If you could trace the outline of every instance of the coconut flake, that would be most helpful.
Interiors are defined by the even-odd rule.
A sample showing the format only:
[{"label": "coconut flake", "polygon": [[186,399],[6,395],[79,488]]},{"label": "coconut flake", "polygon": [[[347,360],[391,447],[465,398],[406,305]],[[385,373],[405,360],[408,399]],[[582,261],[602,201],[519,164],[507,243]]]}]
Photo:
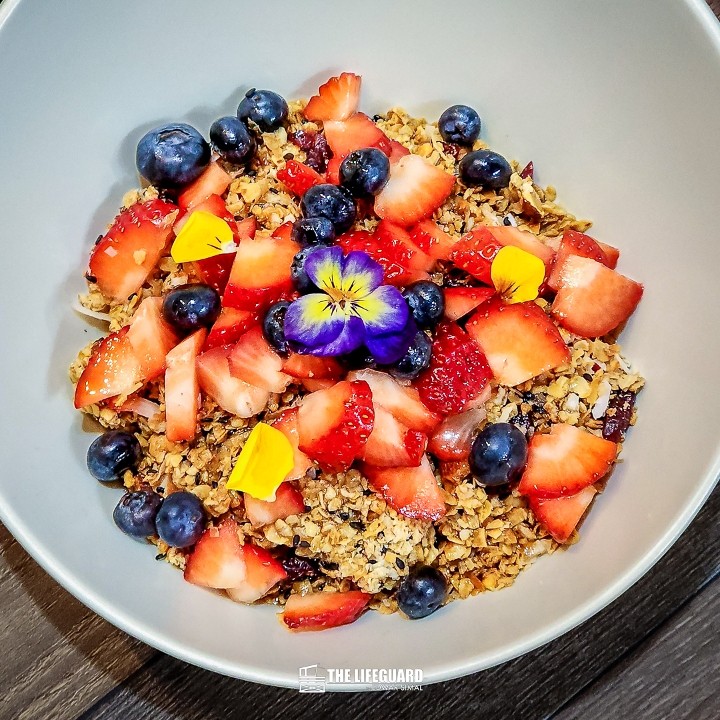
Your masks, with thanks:
[{"label": "coconut flake", "polygon": [[611,393],[611,386],[607,380],[602,380],[598,389],[599,394],[591,412],[593,418],[597,420],[604,417],[608,407]]},{"label": "coconut flake", "polygon": [[157,403],[145,398],[136,397],[134,398],[130,398],[121,406],[120,410],[124,412],[134,412],[139,415],[148,419],[153,418],[160,410],[160,405]]},{"label": "coconut flake", "polygon": [[620,367],[623,371],[627,373],[631,373],[632,369],[625,359],[621,356],[623,355],[618,355],[617,358],[618,363]]},{"label": "coconut flake", "polygon": [[111,317],[109,313],[92,310],[83,306],[79,299],[76,299],[76,301],[72,303],[72,308],[77,312],[83,315],[108,323],[111,321]]},{"label": "coconut flake", "polygon": [[569,393],[565,400],[565,409],[570,412],[576,412],[579,408],[579,396],[575,393]]}]

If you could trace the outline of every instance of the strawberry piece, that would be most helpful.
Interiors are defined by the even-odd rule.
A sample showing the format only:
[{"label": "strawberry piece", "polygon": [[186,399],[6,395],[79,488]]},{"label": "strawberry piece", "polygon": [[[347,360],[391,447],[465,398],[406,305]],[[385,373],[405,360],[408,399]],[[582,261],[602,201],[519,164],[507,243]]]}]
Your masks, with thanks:
[{"label": "strawberry piece", "polygon": [[290,472],[286,477],[287,480],[292,480],[304,477],[308,470],[313,467],[313,463],[308,456],[299,449],[299,436],[297,426],[297,408],[291,408],[283,411],[275,418],[271,422],[272,426],[282,432],[288,439],[293,449],[294,461],[294,466]]},{"label": "strawberry piece", "polygon": [[568,256],[559,271],[559,288],[551,309],[552,314],[565,329],[584,337],[600,337],[615,329],[629,318],[636,308],[643,294],[642,285],[591,259],[577,256]]},{"label": "strawberry piece", "polygon": [[114,299],[123,301],[139,290],[158,262],[172,234],[172,227],[177,211],[175,205],[157,199],[141,203],[137,203],[122,211],[107,232],[94,247],[89,262],[89,274],[93,276],[103,294]]},{"label": "strawberry piece", "polygon": [[494,258],[503,246],[489,230],[486,226],[480,226],[467,233],[456,243],[449,256],[450,261],[463,270],[487,285],[492,285],[491,270],[491,265]]},{"label": "strawberry piece", "polygon": [[320,390],[327,389],[333,386],[337,381],[333,379],[316,379],[306,378],[300,380],[301,385],[309,392],[314,392]]},{"label": "strawberry piece", "polygon": [[611,269],[615,269],[619,259],[620,251],[613,246],[609,245],[597,240],[594,240],[604,253],[606,260],[606,266]]},{"label": "strawberry piece", "polygon": [[334,156],[342,160],[355,150],[376,147],[389,156],[390,148],[389,139],[368,116],[360,112],[343,121],[326,121],[323,127],[325,136]]},{"label": "strawberry piece", "polygon": [[428,445],[428,450],[440,460],[445,461],[459,461],[468,459],[471,448],[478,426],[486,416],[485,410],[480,408],[472,408],[460,414],[451,415],[444,419],[430,439]]},{"label": "strawberry piece", "polygon": [[338,156],[334,156],[328,161],[325,176],[325,182],[336,185],[340,185],[340,179],[339,170],[344,158]]},{"label": "strawberry piece", "polygon": [[192,212],[200,211],[209,213],[225,220],[232,225],[234,222],[234,217],[228,210],[225,201],[220,195],[213,194],[196,205],[177,218],[173,226],[173,232],[176,237],[189,218]]},{"label": "strawberry piece", "polygon": [[449,287],[444,289],[445,305],[445,316],[450,320],[458,320],[495,295],[495,289],[487,287]]},{"label": "strawberry piece", "polygon": [[369,594],[358,591],[348,591],[344,592],[313,592],[303,595],[294,594],[290,595],[280,616],[283,623],[291,630],[296,632],[311,631],[317,631],[352,623],[358,618],[373,597]]},{"label": "strawberry piece", "polygon": [[434,259],[437,260],[448,260],[456,242],[450,235],[440,228],[436,222],[430,219],[419,221],[410,231],[410,236],[414,245]]},{"label": "strawberry piece", "polygon": [[386,220],[381,220],[375,231],[375,237],[382,248],[403,267],[412,271],[429,271],[435,266],[435,259],[424,252],[415,244],[407,230]]},{"label": "strawberry piece", "polygon": [[246,567],[246,575],[241,584],[232,588],[226,588],[226,593],[233,601],[241,603],[251,603],[257,601],[265,595],[278,583],[286,579],[287,575],[280,561],[276,560],[267,550],[247,542],[242,548],[242,554]]},{"label": "strawberry piece", "polygon": [[533,496],[550,498],[573,495],[605,476],[613,465],[617,454],[617,444],[594,435],[587,430],[566,424],[554,424],[548,434],[535,434],[528,444],[528,457],[526,467],[518,487],[519,493]]},{"label": "strawberry piece", "polygon": [[593,486],[589,485],[579,492],[573,495],[555,498],[546,498],[530,497],[529,502],[530,507],[538,520],[545,526],[552,537],[559,543],[564,543],[570,536],[585,513],[597,492]]},{"label": "strawberry piece", "polygon": [[361,459],[370,465],[377,467],[419,467],[429,440],[426,435],[415,430],[411,430],[396,420],[390,412],[374,402],[374,422],[373,429],[362,452]]},{"label": "strawberry piece", "polygon": [[364,369],[348,373],[347,379],[353,381],[364,381],[368,383],[373,395],[373,401],[388,411],[401,423],[411,429],[426,434],[432,433],[440,421],[440,417],[428,409],[421,400],[417,389],[401,384],[387,373],[371,369]]},{"label": "strawberry piece", "polygon": [[243,334],[233,348],[229,356],[230,371],[232,375],[250,384],[275,393],[280,393],[285,390],[292,380],[291,376],[282,372],[283,359],[269,346],[260,327],[256,327]]},{"label": "strawberry piece", "polygon": [[306,379],[338,379],[342,377],[344,373],[342,367],[338,361],[331,357],[318,357],[310,355],[304,355],[296,353],[291,353],[288,358],[284,360],[282,367],[283,372],[295,378]]},{"label": "strawberry piece", "polygon": [[319,463],[323,469],[338,472],[347,470],[355,459],[360,455],[373,427],[374,417],[371,391],[367,383],[362,381],[351,382],[341,381],[331,388],[311,393],[305,397],[299,409],[297,420],[300,450]]},{"label": "strawberry piece", "polygon": [[244,554],[239,540],[235,521],[227,519],[216,528],[209,528],[205,530],[187,559],[184,572],[184,579],[193,584],[205,587],[220,589],[236,587],[242,584],[246,578],[247,570]]},{"label": "strawberry piece", "polygon": [[308,120],[317,121],[326,121],[331,120],[342,121],[347,119],[356,113],[359,103],[361,84],[361,77],[353,73],[343,72],[338,76],[332,77],[319,88],[317,95],[310,98],[303,113]]},{"label": "strawberry piece", "polygon": [[166,356],[169,352],[180,340],[173,329],[164,319],[162,315],[163,300],[159,297],[147,297],[141,302],[132,319],[127,336],[139,361],[141,377],[145,381],[149,381],[161,375],[165,371]]},{"label": "strawberry piece", "polygon": [[605,254],[596,241],[587,235],[571,230],[566,230],[559,244],[552,270],[547,280],[547,286],[556,292],[560,286],[561,268],[566,258],[572,255],[577,256],[591,258],[604,265],[608,266],[608,260]]},{"label": "strawberry piece", "polygon": [[284,168],[277,172],[277,178],[294,194],[301,196],[310,188],[314,186],[325,182],[323,176],[308,166],[295,160],[288,160]]},{"label": "strawberry piece", "polygon": [[389,153],[389,159],[391,164],[393,164],[401,158],[410,154],[410,150],[400,143],[394,140],[390,140],[389,143],[390,152]]},{"label": "strawberry piece", "polygon": [[120,330],[109,334],[94,345],[89,361],[79,379],[75,389],[74,402],[75,408],[81,408],[118,395],[129,395],[141,385],[141,371],[140,362],[128,336],[129,327],[125,327]]},{"label": "strawberry piece", "polygon": [[276,228],[272,233],[271,237],[281,240],[285,241],[289,241],[292,236],[293,222],[286,222]]},{"label": "strawberry piece", "polygon": [[375,198],[375,212],[379,217],[404,226],[410,226],[429,216],[446,201],[452,192],[455,182],[454,177],[419,156],[410,154],[401,158],[391,166],[389,179],[382,191]]},{"label": "strawberry piece", "polygon": [[462,412],[470,402],[479,396],[492,377],[492,373],[483,352],[476,342],[455,323],[443,322],[438,327],[432,347],[432,357],[429,367],[420,375],[415,383],[422,401],[430,410],[443,415]]},{"label": "strawberry piece", "polygon": [[304,501],[301,492],[289,482],[284,482],[276,489],[276,499],[272,501],[259,500],[244,492],[244,498],[246,514],[254,528],[270,524],[279,519],[284,519],[292,515],[296,515],[305,512]]},{"label": "strawberry piece", "polygon": [[496,298],[482,304],[466,323],[466,330],[482,349],[497,382],[503,385],[514,386],[570,361],[570,353],[555,325],[540,307],[533,302],[527,302],[508,305]]},{"label": "strawberry piece", "polygon": [[231,176],[221,168],[217,162],[212,162],[208,166],[198,178],[185,188],[178,198],[178,203],[181,208],[185,210],[191,210],[201,203],[206,200],[212,195],[216,195],[220,196],[226,191],[232,180]]},{"label": "strawberry piece", "polygon": [[220,346],[233,344],[238,341],[243,334],[252,328],[259,325],[261,321],[258,313],[246,310],[240,310],[228,307],[224,307],[215,323],[214,323],[206,340],[205,350]]},{"label": "strawberry piece", "polygon": [[446,511],[444,495],[436,480],[433,470],[426,456],[423,457],[419,467],[395,468],[377,468],[367,465],[362,466],[362,471],[376,491],[381,494],[388,504],[400,514],[409,518],[427,521],[435,521],[444,516]]},{"label": "strawberry piece", "polygon": [[200,390],[196,368],[196,360],[205,340],[207,330],[201,329],[190,335],[168,353],[166,360],[165,382],[166,436],[169,441],[176,442],[189,441],[193,439],[197,430],[197,419],[200,402]]},{"label": "strawberry piece", "polygon": [[502,246],[512,246],[517,247],[537,257],[542,260],[546,267],[546,273],[551,266],[555,255],[553,249],[541,241],[533,233],[511,226],[496,226],[488,227],[488,230]]},{"label": "strawberry piece", "polygon": [[249,384],[233,376],[230,371],[229,358],[232,346],[220,346],[203,352],[197,359],[197,369],[198,379],[201,389],[218,404],[221,408],[232,415],[244,418],[253,417],[265,409],[269,400],[270,395],[268,391]]}]

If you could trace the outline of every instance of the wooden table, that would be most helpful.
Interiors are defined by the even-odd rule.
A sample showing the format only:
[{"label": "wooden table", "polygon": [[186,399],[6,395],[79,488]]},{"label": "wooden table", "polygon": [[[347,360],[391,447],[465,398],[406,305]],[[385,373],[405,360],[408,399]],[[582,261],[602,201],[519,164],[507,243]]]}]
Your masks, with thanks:
[{"label": "wooden table", "polygon": [[[683,536],[650,573],[600,614],[547,646],[506,664],[464,679],[426,687],[421,693],[390,692],[352,695],[306,695],[221,677],[166,656],[119,631],[83,606],[51,579],[0,525],[0,647],[4,660],[0,666],[0,720],[78,719],[87,720],[214,720],[324,716],[341,709],[347,717],[435,718],[460,716],[506,720],[625,718],[632,720],[717,720],[720,716],[720,581],[720,486]],[[710,5],[720,18],[720,0],[709,0]]]}]

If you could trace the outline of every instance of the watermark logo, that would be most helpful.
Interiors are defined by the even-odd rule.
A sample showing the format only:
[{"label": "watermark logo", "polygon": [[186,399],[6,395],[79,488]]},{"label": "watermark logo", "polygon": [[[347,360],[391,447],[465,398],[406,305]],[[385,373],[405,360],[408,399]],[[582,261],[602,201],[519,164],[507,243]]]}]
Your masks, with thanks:
[{"label": "watermark logo", "polygon": [[316,664],[299,668],[299,691],[302,693],[322,693],[326,692],[327,687],[327,671]]},{"label": "watermark logo", "polygon": [[301,693],[323,693],[329,690],[339,689],[346,690],[422,690],[423,674],[422,669],[398,668],[324,668],[316,664],[299,668],[299,689]]}]

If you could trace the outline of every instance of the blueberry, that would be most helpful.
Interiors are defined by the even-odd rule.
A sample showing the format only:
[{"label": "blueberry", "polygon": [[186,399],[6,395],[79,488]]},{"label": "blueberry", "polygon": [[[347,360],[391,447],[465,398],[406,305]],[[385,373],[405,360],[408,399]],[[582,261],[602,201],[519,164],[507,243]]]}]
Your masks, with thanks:
[{"label": "blueberry", "polygon": [[281,126],[288,116],[289,109],[286,100],[276,93],[268,90],[257,90],[253,88],[246,93],[237,110],[237,117],[242,121],[252,120],[263,132],[272,132]]},{"label": "blueberry", "polygon": [[291,277],[296,290],[302,294],[305,294],[318,291],[318,289],[305,271],[304,267],[307,257],[317,248],[311,247],[306,247],[301,250],[295,255],[290,267]]},{"label": "blueberry", "polygon": [[430,566],[423,565],[415,567],[400,585],[397,594],[398,607],[409,619],[419,619],[427,616],[439,609],[446,599],[448,590],[447,582],[443,574],[438,570]]},{"label": "blueberry", "polygon": [[336,236],[333,224],[327,217],[310,217],[308,218],[303,218],[295,222],[292,231],[292,239],[303,247],[326,246],[332,245]]},{"label": "blueberry", "polygon": [[411,380],[417,378],[421,372],[428,368],[432,357],[432,343],[424,332],[418,331],[406,353],[402,358],[389,368],[390,374],[399,379]]},{"label": "blueberry", "polygon": [[342,188],[331,184],[318,184],[308,189],[301,200],[301,211],[306,218],[315,217],[325,217],[333,223],[337,235],[351,229],[356,217],[356,210],[355,203],[349,192]]},{"label": "blueberry", "polygon": [[459,164],[459,173],[461,181],[468,186],[480,186],[497,191],[508,186],[512,172],[511,166],[504,157],[490,150],[479,150],[469,153],[463,157]]},{"label": "blueberry", "polygon": [[157,494],[150,490],[141,490],[143,491],[128,492],[124,494],[113,511],[113,519],[118,528],[126,534],[136,539],[143,539],[156,534],[156,518],[164,500]]},{"label": "blueberry", "polygon": [[93,441],[87,452],[87,465],[90,472],[96,479],[102,482],[119,481],[126,470],[134,470],[142,457],[142,451],[139,441],[132,433],[116,430],[105,432]]},{"label": "blueberry", "polygon": [[430,281],[419,281],[410,285],[403,291],[403,295],[418,326],[428,328],[435,326],[443,316],[445,309],[444,291],[437,285]]},{"label": "blueberry", "polygon": [[136,164],[139,174],[153,185],[162,188],[179,188],[195,180],[203,171],[210,162],[211,154],[210,146],[198,131],[190,125],[182,123],[163,125],[150,131],[139,140],[136,152]]},{"label": "blueberry", "polygon": [[470,146],[477,140],[480,134],[481,122],[479,115],[474,109],[466,105],[458,104],[447,108],[441,115],[438,122],[438,129],[445,142],[461,145]]},{"label": "blueberry", "polygon": [[284,331],[284,321],[286,312],[290,303],[286,301],[280,301],[270,306],[265,315],[263,322],[263,334],[268,343],[279,353],[283,355],[287,355],[290,349]]},{"label": "blueberry", "polygon": [[501,488],[519,479],[525,467],[527,459],[527,442],[524,434],[515,426],[509,423],[496,423],[487,425],[477,436],[473,442],[469,459],[470,467],[478,484],[487,488]]},{"label": "blueberry", "polygon": [[211,326],[217,319],[221,310],[221,299],[219,293],[210,286],[202,284],[190,284],[170,291],[163,300],[162,313],[165,320],[176,329],[183,333],[187,333]]},{"label": "blueberry", "polygon": [[156,528],[158,536],[168,545],[172,547],[183,548],[188,547],[196,543],[202,534],[205,526],[205,514],[202,503],[199,498],[187,491],[181,491],[170,494],[164,501],[156,517]]},{"label": "blueberry", "polygon": [[351,152],[342,162],[339,170],[340,184],[350,192],[355,198],[365,198],[375,196],[381,191],[388,181],[390,166],[388,157],[377,148],[366,148]]},{"label": "blueberry", "polygon": [[356,370],[376,367],[375,361],[372,355],[366,346],[364,344],[350,353],[342,356],[343,364],[350,370]]},{"label": "blueberry", "polygon": [[235,116],[226,116],[217,120],[211,125],[209,133],[211,144],[218,153],[228,161],[240,164],[245,163],[251,159],[256,149],[256,142],[254,137],[243,122]]}]

